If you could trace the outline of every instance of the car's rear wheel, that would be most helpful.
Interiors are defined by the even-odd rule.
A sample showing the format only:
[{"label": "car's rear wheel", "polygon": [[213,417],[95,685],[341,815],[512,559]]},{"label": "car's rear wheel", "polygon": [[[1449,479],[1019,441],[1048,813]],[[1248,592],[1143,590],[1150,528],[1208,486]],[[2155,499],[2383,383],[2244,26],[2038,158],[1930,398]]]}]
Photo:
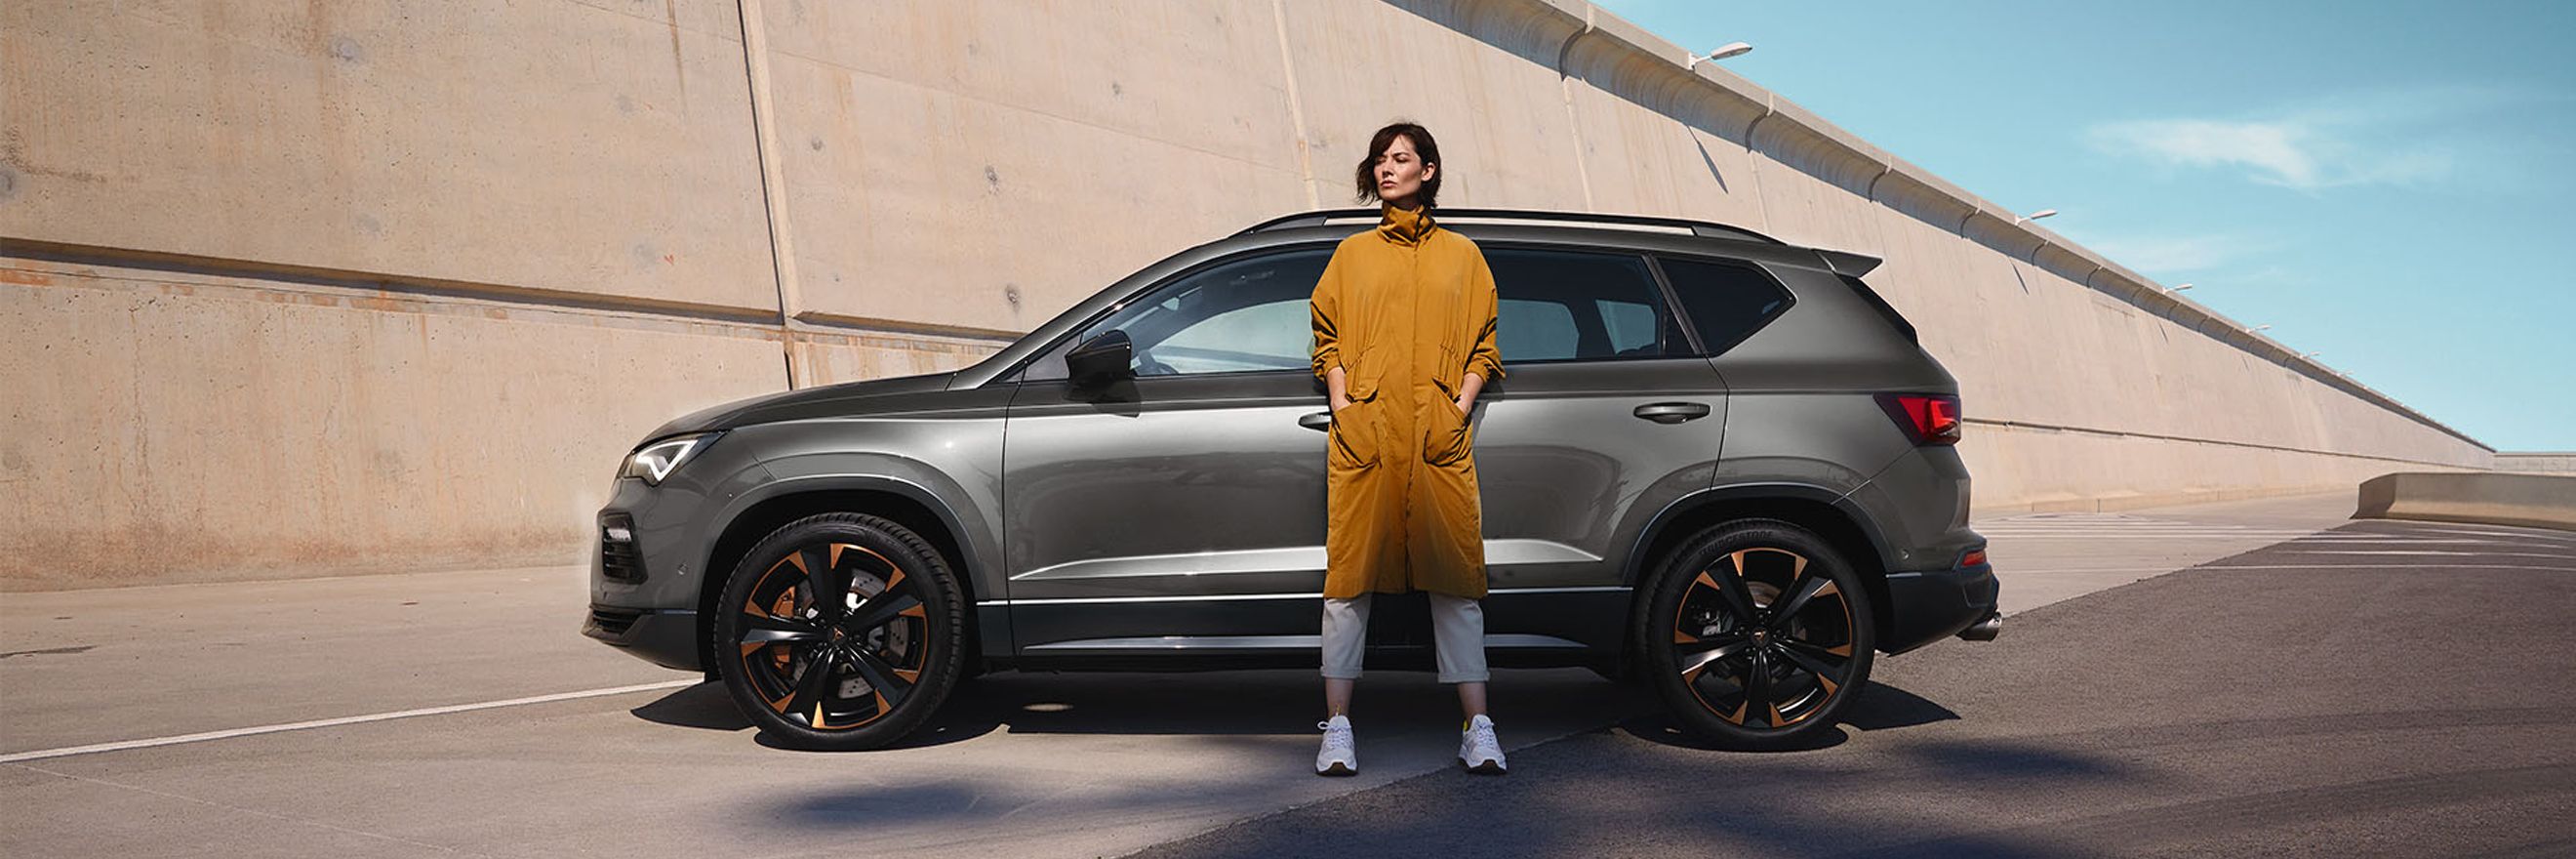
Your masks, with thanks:
[{"label": "car's rear wheel", "polygon": [[1857,573],[1830,545],[1812,533],[1783,521],[1744,520],[1714,527],[1668,558],[1652,578],[1633,627],[1644,675],[1684,728],[1739,749],[1793,746],[1834,721],[1867,682],[1875,643],[1868,596]]},{"label": "car's rear wheel", "polygon": [[828,750],[856,750],[880,747],[911,733],[940,706],[956,682],[963,656],[963,601],[957,581],[937,551],[912,531],[885,519],[853,513],[830,513],[799,519],[769,534],[745,556],[728,579],[715,614],[713,646],[728,693],[758,729],[789,746]]}]

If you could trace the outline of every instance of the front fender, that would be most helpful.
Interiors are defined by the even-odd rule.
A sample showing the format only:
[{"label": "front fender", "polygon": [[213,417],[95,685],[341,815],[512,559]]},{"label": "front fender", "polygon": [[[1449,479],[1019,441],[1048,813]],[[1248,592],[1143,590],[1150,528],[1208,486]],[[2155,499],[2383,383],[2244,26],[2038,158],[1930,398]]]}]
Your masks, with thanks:
[{"label": "front fender", "polygon": [[957,540],[962,574],[975,578],[979,593],[990,582],[980,571],[997,567],[998,549],[993,531],[981,525],[985,510],[966,497],[963,488],[934,476],[888,474],[901,459],[871,463],[882,470],[876,473],[844,470],[858,463],[790,463],[787,467],[818,466],[812,474],[782,475],[734,500],[713,516],[708,524],[703,563],[712,563],[712,554],[725,529],[752,509],[772,500],[803,494],[826,492],[864,491],[883,492],[904,497],[931,511]]}]

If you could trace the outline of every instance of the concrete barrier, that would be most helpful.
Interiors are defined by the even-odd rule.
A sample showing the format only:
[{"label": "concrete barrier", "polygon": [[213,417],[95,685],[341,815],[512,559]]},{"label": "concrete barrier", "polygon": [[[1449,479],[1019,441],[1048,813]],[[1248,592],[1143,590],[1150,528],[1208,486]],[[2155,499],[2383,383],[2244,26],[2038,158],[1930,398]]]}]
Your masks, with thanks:
[{"label": "concrete barrier", "polygon": [[2497,452],[2494,457],[2493,467],[2496,471],[2519,472],[2576,473],[2576,452]]},{"label": "concrete barrier", "polygon": [[2511,525],[2576,530],[2576,475],[2493,473],[2393,473],[2370,479],[2359,486],[2359,508],[2353,518],[2379,518]]}]

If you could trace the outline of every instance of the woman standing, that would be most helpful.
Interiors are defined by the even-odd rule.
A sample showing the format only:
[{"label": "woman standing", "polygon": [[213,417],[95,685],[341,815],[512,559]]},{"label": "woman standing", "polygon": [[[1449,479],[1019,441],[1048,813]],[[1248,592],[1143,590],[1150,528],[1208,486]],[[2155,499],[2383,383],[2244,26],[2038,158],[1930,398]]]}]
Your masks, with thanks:
[{"label": "woman standing", "polygon": [[1328,458],[1327,564],[1322,652],[1328,720],[1317,760],[1318,774],[1349,775],[1358,770],[1347,706],[1362,664],[1370,594],[1429,591],[1441,682],[1456,684],[1465,717],[1458,760],[1472,771],[1500,775],[1506,768],[1486,707],[1487,672],[1480,601],[1486,592],[1477,479],[1472,458],[1472,408],[1483,385],[1502,376],[1496,344],[1497,297],[1490,270],[1474,242],[1438,227],[1431,216],[1441,181],[1439,148],[1420,125],[1400,122],[1377,131],[1354,176],[1360,199],[1383,202],[1383,219],[1377,228],[1342,241],[1312,294],[1313,370],[1326,384],[1332,414]]}]

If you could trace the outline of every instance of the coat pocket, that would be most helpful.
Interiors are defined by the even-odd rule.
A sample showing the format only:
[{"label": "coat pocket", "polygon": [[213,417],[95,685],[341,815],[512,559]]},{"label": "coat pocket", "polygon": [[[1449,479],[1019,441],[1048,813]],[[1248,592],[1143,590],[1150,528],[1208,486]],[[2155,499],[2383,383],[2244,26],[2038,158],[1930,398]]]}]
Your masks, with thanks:
[{"label": "coat pocket", "polygon": [[1372,347],[1363,351],[1345,365],[1345,396],[1355,402],[1374,399],[1383,370],[1380,366],[1382,356],[1377,348]]},{"label": "coat pocket", "polygon": [[1380,429],[1376,416],[1376,402],[1355,399],[1340,410],[1333,412],[1328,434],[1329,448],[1328,465],[1354,468],[1373,466],[1378,460],[1377,439]]},{"label": "coat pocket", "polygon": [[1452,465],[1468,458],[1472,445],[1472,427],[1468,415],[1459,411],[1453,401],[1445,400],[1429,404],[1427,411],[1432,412],[1424,436],[1423,460],[1427,463],[1441,466]]},{"label": "coat pocket", "polygon": [[1437,350],[1438,362],[1429,379],[1442,398],[1428,405],[1428,418],[1423,435],[1423,461],[1433,465],[1451,465],[1467,458],[1472,446],[1470,415],[1463,413],[1456,407],[1457,387],[1452,375],[1463,371],[1452,364],[1457,360],[1455,351],[1443,343]]}]

